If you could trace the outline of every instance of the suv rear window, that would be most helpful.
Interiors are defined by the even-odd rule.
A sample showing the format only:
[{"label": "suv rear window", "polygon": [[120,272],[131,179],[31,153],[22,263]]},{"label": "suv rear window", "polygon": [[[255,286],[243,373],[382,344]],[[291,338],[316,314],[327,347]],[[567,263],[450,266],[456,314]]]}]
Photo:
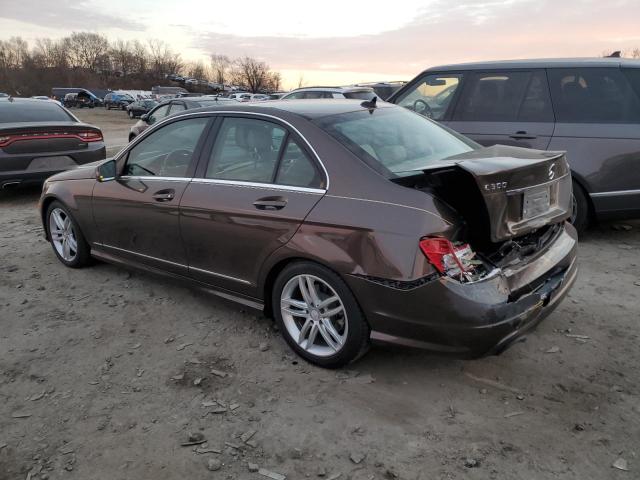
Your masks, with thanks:
[{"label": "suv rear window", "polygon": [[39,100],[35,101],[10,101],[2,100],[0,103],[0,123],[40,122],[76,122],[76,120],[71,116],[61,107],[57,103]]},{"label": "suv rear window", "polygon": [[637,90],[632,89],[627,78],[619,68],[578,68],[574,69],[550,69],[548,72],[555,112],[557,121],[567,123],[640,123],[640,97]]}]

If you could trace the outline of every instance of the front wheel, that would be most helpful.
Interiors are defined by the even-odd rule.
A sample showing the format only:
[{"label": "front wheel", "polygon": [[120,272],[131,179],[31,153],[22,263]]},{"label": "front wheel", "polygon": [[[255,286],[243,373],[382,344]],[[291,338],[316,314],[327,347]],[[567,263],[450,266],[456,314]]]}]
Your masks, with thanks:
[{"label": "front wheel", "polygon": [[572,212],[570,219],[571,222],[579,234],[581,234],[585,232],[589,224],[590,216],[589,203],[586,194],[580,185],[573,181]]},{"label": "front wheel", "polygon": [[52,245],[54,252],[60,261],[65,265],[72,268],[78,268],[86,266],[90,263],[90,248],[83,235],[76,221],[74,220],[66,206],[56,200],[49,205],[46,215],[47,221],[46,223],[50,241]]},{"label": "front wheel", "polygon": [[312,363],[325,368],[338,368],[350,363],[366,352],[369,344],[369,327],[354,296],[344,281],[336,274],[327,268],[311,262],[299,262],[286,267],[280,274],[275,283],[272,295],[274,315],[287,342],[300,356]]}]

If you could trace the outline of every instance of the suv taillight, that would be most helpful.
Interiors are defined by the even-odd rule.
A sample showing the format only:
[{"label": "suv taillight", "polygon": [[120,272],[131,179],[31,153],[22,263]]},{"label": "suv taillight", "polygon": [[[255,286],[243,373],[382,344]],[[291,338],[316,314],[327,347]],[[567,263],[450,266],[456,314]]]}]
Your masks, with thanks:
[{"label": "suv taillight", "polygon": [[447,239],[442,237],[432,237],[422,239],[419,243],[419,247],[433,266],[442,274],[446,274],[453,277],[458,276],[462,276],[474,270],[477,262],[474,261],[475,254],[469,244],[459,244],[455,245]]}]

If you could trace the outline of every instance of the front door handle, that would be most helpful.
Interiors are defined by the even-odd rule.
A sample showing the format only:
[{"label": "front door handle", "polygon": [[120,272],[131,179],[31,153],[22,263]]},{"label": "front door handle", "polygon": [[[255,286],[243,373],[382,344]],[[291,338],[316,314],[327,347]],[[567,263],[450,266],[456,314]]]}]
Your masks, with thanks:
[{"label": "front door handle", "polygon": [[531,134],[529,134],[525,131],[518,131],[514,134],[510,135],[510,138],[515,139],[536,139],[537,137],[538,136]]},{"label": "front door handle", "polygon": [[166,190],[161,190],[153,194],[152,196],[156,201],[161,202],[167,202],[173,200],[175,196],[175,190],[171,189],[164,189]]},{"label": "front door handle", "polygon": [[280,210],[284,208],[287,203],[287,199],[280,196],[274,197],[264,197],[257,200],[252,204],[258,209],[261,210]]}]

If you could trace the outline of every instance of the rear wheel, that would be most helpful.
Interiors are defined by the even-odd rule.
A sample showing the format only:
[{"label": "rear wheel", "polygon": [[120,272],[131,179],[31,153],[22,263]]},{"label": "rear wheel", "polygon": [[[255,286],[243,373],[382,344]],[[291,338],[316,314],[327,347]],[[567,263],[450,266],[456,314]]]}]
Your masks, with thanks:
[{"label": "rear wheel", "polygon": [[354,296],[347,285],[337,274],[326,268],[312,262],[299,262],[286,267],[277,278],[272,294],[272,303],[276,320],[287,342],[304,359],[319,366],[327,368],[336,368],[346,365],[366,352],[369,344],[369,327]]},{"label": "rear wheel", "polygon": [[572,213],[570,219],[571,222],[578,232],[580,234],[584,233],[589,225],[590,215],[590,209],[586,194],[580,185],[574,181],[573,182]]},{"label": "rear wheel", "polygon": [[49,205],[46,216],[47,220],[46,224],[51,244],[56,255],[61,262],[67,266],[73,268],[78,268],[86,266],[90,263],[90,249],[76,221],[74,220],[66,206],[56,200]]}]

